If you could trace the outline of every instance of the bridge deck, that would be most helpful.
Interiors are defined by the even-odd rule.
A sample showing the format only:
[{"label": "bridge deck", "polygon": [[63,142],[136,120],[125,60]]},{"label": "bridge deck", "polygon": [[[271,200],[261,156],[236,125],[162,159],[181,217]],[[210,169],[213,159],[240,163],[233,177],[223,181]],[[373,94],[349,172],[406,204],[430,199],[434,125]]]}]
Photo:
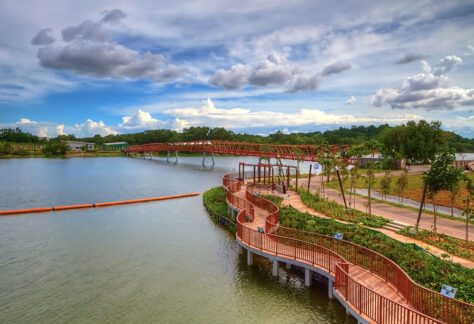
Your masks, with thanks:
[{"label": "bridge deck", "polygon": [[[389,299],[402,305],[409,307],[409,306],[404,297],[399,294],[393,286],[377,275],[355,264],[349,263],[349,274],[358,282]],[[268,214],[268,212],[256,206],[254,213],[254,218],[252,222],[246,222],[242,224],[256,231],[258,227],[265,228],[265,219]],[[245,199],[246,186],[243,185],[240,191],[233,193],[239,197]],[[294,250],[294,247],[287,245],[286,249],[290,250]],[[307,263],[305,260],[299,259],[295,260],[302,263]],[[274,253],[270,251],[262,251],[268,254],[274,255]],[[280,245],[279,249],[285,249],[285,248]]]}]

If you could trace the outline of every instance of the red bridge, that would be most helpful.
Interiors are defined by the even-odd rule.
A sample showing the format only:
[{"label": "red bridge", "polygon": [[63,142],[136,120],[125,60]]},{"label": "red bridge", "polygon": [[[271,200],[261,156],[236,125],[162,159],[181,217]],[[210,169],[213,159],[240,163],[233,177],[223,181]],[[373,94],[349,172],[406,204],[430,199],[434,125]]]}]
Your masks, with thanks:
[{"label": "red bridge", "polygon": [[129,146],[126,151],[128,153],[142,153],[165,152],[196,152],[239,155],[254,156],[265,158],[276,158],[292,160],[307,161],[315,162],[320,154],[325,153],[330,153],[334,154],[346,151],[350,149],[350,145],[332,145],[328,146],[308,145],[274,145],[238,142],[215,140],[201,141],[170,143],[153,143],[141,145],[137,145]]}]

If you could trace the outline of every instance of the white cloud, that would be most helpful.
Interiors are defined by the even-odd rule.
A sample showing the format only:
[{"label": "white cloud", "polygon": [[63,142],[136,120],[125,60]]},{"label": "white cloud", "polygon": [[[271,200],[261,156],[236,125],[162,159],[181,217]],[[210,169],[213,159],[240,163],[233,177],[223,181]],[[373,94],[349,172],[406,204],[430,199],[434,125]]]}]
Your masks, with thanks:
[{"label": "white cloud", "polygon": [[58,136],[63,135],[67,135],[64,131],[64,125],[57,125],[56,128],[56,133]]},{"label": "white cloud", "polygon": [[350,63],[342,61],[339,61],[328,65],[322,70],[321,75],[324,76],[328,76],[334,74],[340,73],[351,68],[352,67]]},{"label": "white cloud", "polygon": [[50,27],[39,31],[33,39],[31,40],[31,44],[36,45],[49,45],[53,43],[54,43],[55,39],[50,35],[51,31]]},{"label": "white cloud", "polygon": [[458,57],[453,55],[451,56],[447,56],[440,60],[433,68],[433,73],[435,76],[439,76],[444,75],[456,68],[456,67],[462,63],[462,59]]},{"label": "white cloud", "polygon": [[357,99],[353,96],[351,96],[345,103],[346,105],[350,105],[357,101]]},{"label": "white cloud", "polygon": [[371,97],[371,103],[378,107],[388,105],[394,108],[423,108],[427,110],[446,109],[453,109],[460,106],[470,106],[474,105],[474,89],[466,89],[450,85],[450,80],[446,74],[451,71],[462,62],[461,59],[455,56],[446,56],[431,68],[427,62],[422,61],[422,68],[425,72],[416,75],[407,77],[399,88],[380,89],[376,94]]},{"label": "white cloud", "polygon": [[58,135],[63,135],[59,133],[60,126],[64,127],[64,125],[58,125],[52,122],[43,122],[33,121],[29,119],[25,118],[21,118],[18,122],[6,124],[0,124],[0,128],[11,128],[13,129],[18,128],[25,132],[41,137],[54,137]]},{"label": "white cloud", "polygon": [[157,82],[164,82],[176,80],[186,73],[189,69],[177,67],[173,64],[168,64],[169,59],[160,54],[154,54],[149,51],[143,53],[114,42],[109,41],[110,36],[105,27],[108,23],[115,24],[126,16],[121,10],[116,9],[104,12],[104,18],[98,22],[87,20],[77,26],[70,26],[63,29],[61,33],[64,43],[57,45],[51,45],[54,41],[49,35],[50,29],[42,30],[33,38],[32,43],[43,46],[38,49],[37,56],[42,66],[48,68],[56,70],[63,70],[82,75],[99,78],[126,79],[151,79]]},{"label": "white cloud", "polygon": [[80,124],[75,124],[74,129],[75,129],[75,133],[82,137],[91,137],[97,135],[105,136],[108,135],[114,135],[119,133],[111,126],[107,126],[103,121],[95,122],[91,119],[87,119],[84,123]]},{"label": "white cloud", "polygon": [[119,124],[117,128],[120,131],[141,131],[145,130],[166,128],[175,130],[180,131],[188,126],[187,122],[178,118],[167,120],[166,121],[153,118],[150,113],[139,109],[138,111],[130,116],[126,116],[122,117],[122,123]]},{"label": "white cloud", "polygon": [[466,47],[466,51],[464,52],[464,56],[470,56],[474,55],[474,46],[472,45],[467,45]]},{"label": "white cloud", "polygon": [[167,114],[184,119],[189,122],[190,126],[205,125],[215,127],[224,127],[230,129],[256,127],[267,127],[274,126],[291,127],[307,125],[344,125],[382,123],[398,123],[405,122],[409,120],[418,120],[424,118],[419,115],[408,114],[393,118],[356,117],[349,114],[330,114],[318,109],[302,109],[294,113],[288,113],[268,111],[253,111],[243,108],[233,108],[229,109],[217,108],[210,99],[207,99],[200,108],[180,108],[168,109],[164,111]]},{"label": "white cloud", "polygon": [[318,74],[311,76],[304,74],[302,74],[293,79],[288,86],[287,92],[290,93],[294,93],[302,91],[315,91],[319,89],[320,87],[321,78]]},{"label": "white cloud", "polygon": [[415,53],[406,53],[405,55],[396,61],[396,64],[407,64],[415,61],[424,59],[425,57],[426,56],[421,54]]},{"label": "white cloud", "polygon": [[211,85],[222,87],[226,89],[241,89],[248,85],[260,87],[281,87],[285,88],[287,93],[294,93],[302,91],[315,91],[319,90],[321,81],[324,77],[340,73],[351,68],[351,64],[344,61],[340,61],[325,66],[321,73],[317,73],[309,74],[306,70],[288,62],[284,56],[274,53],[269,55],[254,68],[249,65],[238,64],[233,66],[230,70],[219,69],[215,73],[208,81]]},{"label": "white cloud", "polygon": [[219,69],[215,73],[209,80],[208,82],[212,85],[223,88],[232,90],[236,89],[240,89],[244,87],[247,83],[249,77],[251,73],[251,69],[249,65],[237,64],[232,66],[230,70]]}]

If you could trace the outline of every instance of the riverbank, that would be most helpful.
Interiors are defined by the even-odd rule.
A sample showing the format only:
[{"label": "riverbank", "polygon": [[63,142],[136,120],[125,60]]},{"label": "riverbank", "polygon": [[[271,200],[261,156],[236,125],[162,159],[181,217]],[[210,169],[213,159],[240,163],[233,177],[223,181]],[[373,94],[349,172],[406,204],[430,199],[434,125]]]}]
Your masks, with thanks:
[{"label": "riverbank", "polygon": [[23,158],[62,158],[85,157],[121,157],[126,156],[126,152],[91,152],[75,151],[67,152],[66,155],[47,155],[39,151],[33,151],[26,154],[12,154],[0,155],[0,159]]}]

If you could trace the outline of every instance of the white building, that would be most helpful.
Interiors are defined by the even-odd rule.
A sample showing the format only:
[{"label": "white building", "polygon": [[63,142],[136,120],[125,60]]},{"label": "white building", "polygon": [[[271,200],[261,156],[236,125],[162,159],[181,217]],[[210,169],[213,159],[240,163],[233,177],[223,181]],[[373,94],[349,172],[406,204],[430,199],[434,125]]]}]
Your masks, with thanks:
[{"label": "white building", "polygon": [[83,142],[75,141],[66,141],[66,143],[70,146],[71,150],[76,151],[89,150],[93,150],[94,148],[94,143]]}]

